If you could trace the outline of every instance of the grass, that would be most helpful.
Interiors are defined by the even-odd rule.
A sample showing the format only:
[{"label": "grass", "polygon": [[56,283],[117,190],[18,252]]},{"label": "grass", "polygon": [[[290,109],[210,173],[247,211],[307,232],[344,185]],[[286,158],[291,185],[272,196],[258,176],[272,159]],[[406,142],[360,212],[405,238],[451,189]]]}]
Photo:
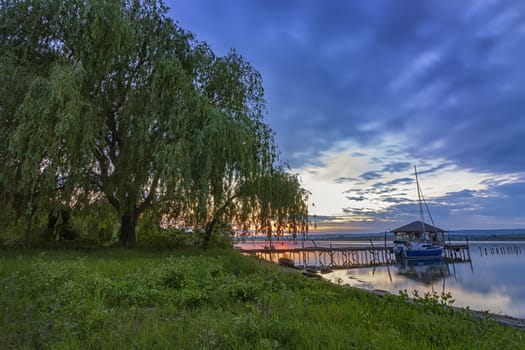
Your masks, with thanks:
[{"label": "grass", "polygon": [[381,297],[358,290],[339,287],[324,281],[307,279],[298,273],[265,263],[230,250],[205,250],[191,249],[169,252],[154,252],[118,249],[103,249],[91,251],[0,251],[0,349],[279,349],[525,349],[525,332],[486,320],[475,320],[466,312],[455,312],[430,299],[411,305],[401,298],[392,296]]}]

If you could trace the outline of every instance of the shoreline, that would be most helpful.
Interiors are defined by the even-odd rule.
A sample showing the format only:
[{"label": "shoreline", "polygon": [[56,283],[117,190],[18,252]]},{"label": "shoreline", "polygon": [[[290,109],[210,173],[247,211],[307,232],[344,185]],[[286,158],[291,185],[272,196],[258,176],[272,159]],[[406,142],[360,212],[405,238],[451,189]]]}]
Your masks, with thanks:
[{"label": "shoreline", "polygon": [[[475,310],[468,307],[462,307],[451,305],[443,305],[444,307],[448,307],[457,312],[467,312],[476,319],[487,319],[495,321],[506,326],[514,327],[525,330],[525,318],[521,318],[502,314],[496,314],[486,311]],[[349,284],[339,285],[344,288],[351,288],[376,295],[383,298],[385,295],[401,298],[401,296],[385,290],[377,289],[362,288],[358,286],[353,286]],[[321,273],[316,276],[309,274],[303,274],[305,277],[310,278],[318,276],[327,281],[335,285],[338,285],[323,277]],[[409,303],[415,303],[414,298],[408,298]],[[301,272],[306,270],[299,269]]]},{"label": "shoreline", "polygon": [[[472,309],[472,305],[468,302],[459,297],[459,305],[447,305],[458,311],[463,310],[468,311],[473,317],[490,319],[506,325],[516,327],[525,330],[525,316],[518,314],[513,315],[513,310],[506,310],[512,314],[505,314],[504,311],[498,311],[496,306],[491,310],[486,310],[484,304],[474,303],[475,308],[477,304],[477,309]],[[294,268],[300,271],[307,277],[311,277],[322,278],[334,284],[349,288],[353,288],[377,294],[381,296],[387,295],[400,296],[398,291],[389,289],[382,286],[377,286],[371,281],[366,280],[361,282],[361,277],[355,277],[359,283],[355,283],[351,282],[354,277],[347,281],[345,277],[337,283],[335,278],[339,275],[331,276],[325,276],[321,271],[314,268],[304,269],[299,265]],[[520,255],[523,248],[524,242],[509,241],[505,242],[499,241],[473,241],[471,243],[476,246],[483,247],[483,243],[479,245],[479,242],[483,242],[489,245],[493,243],[500,243],[513,245],[513,242],[520,247]]]},{"label": "shoreline", "polygon": [[[525,330],[525,318],[521,318],[508,315],[496,314],[486,311],[474,310],[467,307],[462,307],[451,305],[443,305],[443,307],[448,307],[457,312],[467,312],[476,319],[489,319],[505,326],[519,328],[517,329]],[[385,290],[377,289],[364,288],[357,286],[353,286],[349,284],[343,284],[339,285],[326,278],[324,278],[322,273],[318,273],[308,272],[308,270],[284,265],[279,265],[284,269],[299,272],[306,278],[318,278],[327,281],[336,286],[344,288],[350,288],[372,294],[380,297],[391,296],[401,298],[401,296]],[[408,302],[412,304],[417,302],[412,298],[408,298]]]},{"label": "shoreline", "polygon": [[[444,307],[449,307],[457,312],[462,312],[466,311],[476,319],[487,319],[495,321],[506,326],[510,326],[525,330],[525,319],[507,315],[500,314],[496,314],[489,312],[471,309],[467,307],[460,307],[451,305]],[[399,297],[399,295],[391,293],[387,291],[376,289],[368,289],[347,285],[343,287],[351,288],[355,288],[364,291],[372,293],[381,297],[388,295]],[[411,303],[416,303],[412,298],[408,298]]]}]

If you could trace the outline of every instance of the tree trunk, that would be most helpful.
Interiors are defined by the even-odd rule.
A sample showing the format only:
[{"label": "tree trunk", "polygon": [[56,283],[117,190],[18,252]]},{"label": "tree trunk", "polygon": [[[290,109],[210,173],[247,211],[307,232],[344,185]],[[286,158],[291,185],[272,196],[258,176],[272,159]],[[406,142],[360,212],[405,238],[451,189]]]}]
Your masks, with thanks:
[{"label": "tree trunk", "polygon": [[226,200],[226,201],[215,213],[212,220],[206,226],[204,237],[203,245],[204,247],[208,247],[212,237],[215,227],[220,220],[221,222],[221,216],[230,205],[232,204],[233,200],[239,197],[239,194],[235,194]]},{"label": "tree trunk", "polygon": [[24,244],[26,248],[28,248],[30,243],[30,235],[32,227],[33,220],[34,214],[33,210],[31,210],[26,227],[25,234],[25,240]]},{"label": "tree trunk", "polygon": [[137,240],[136,233],[136,226],[138,219],[138,212],[135,208],[132,213],[126,213],[121,216],[121,223],[119,237],[119,242],[123,244],[128,247],[131,247],[135,245]]},{"label": "tree trunk", "polygon": [[211,240],[214,228],[216,224],[216,220],[214,218],[206,227],[203,244],[204,247],[208,247]]}]

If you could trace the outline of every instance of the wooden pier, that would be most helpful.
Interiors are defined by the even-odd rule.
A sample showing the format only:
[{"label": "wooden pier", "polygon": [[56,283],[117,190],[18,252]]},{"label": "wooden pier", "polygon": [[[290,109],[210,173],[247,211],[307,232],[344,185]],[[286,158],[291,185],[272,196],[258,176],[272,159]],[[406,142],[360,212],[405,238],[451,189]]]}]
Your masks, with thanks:
[{"label": "wooden pier", "polygon": [[467,243],[463,244],[453,244],[449,243],[444,245],[443,254],[445,261],[450,262],[460,262],[471,261],[470,248],[467,240]]},{"label": "wooden pier", "polygon": [[[254,255],[261,259],[272,262],[277,263],[281,260],[293,261],[297,267],[312,267],[336,269],[344,269],[366,267],[382,266],[394,264],[396,260],[391,248],[387,246],[376,246],[372,244],[368,246],[330,247],[317,246],[276,248],[272,245],[261,248],[245,248],[240,251],[244,253]],[[443,257],[446,262],[466,262],[471,261],[469,246],[468,244],[445,244],[443,251]]]}]

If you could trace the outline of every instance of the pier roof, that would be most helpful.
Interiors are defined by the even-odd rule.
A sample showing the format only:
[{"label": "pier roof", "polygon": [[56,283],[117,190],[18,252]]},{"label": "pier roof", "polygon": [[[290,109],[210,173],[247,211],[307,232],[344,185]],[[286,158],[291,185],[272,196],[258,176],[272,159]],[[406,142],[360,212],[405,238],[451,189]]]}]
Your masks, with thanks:
[{"label": "pier roof", "polygon": [[423,232],[423,224],[424,226],[424,231],[427,232],[437,232],[441,233],[446,231],[445,230],[423,222],[421,221],[415,221],[413,222],[408,224],[392,230],[391,232],[398,233],[404,232],[409,233],[418,233]]}]

